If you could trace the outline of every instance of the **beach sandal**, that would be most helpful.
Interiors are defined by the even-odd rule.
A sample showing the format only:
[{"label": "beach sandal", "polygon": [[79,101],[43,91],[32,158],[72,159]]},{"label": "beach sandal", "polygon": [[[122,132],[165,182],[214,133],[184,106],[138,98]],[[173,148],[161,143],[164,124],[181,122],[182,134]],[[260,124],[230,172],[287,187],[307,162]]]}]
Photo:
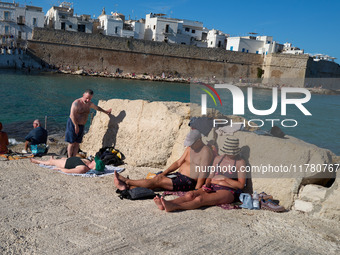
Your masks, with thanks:
[{"label": "beach sandal", "polygon": [[266,194],[265,192],[261,192],[259,195],[259,198],[265,200],[271,199],[272,201],[273,197],[274,196]]},{"label": "beach sandal", "polygon": [[270,199],[267,200],[261,199],[261,209],[266,210],[272,211],[275,212],[282,212],[286,211],[284,207],[277,204]]}]

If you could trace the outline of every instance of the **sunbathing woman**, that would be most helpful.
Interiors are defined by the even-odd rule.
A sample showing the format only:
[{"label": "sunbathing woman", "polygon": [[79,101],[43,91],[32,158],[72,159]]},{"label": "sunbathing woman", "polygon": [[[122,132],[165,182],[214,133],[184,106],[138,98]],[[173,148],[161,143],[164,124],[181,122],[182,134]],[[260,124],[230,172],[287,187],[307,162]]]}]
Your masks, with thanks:
[{"label": "sunbathing woman", "polygon": [[[179,210],[190,210],[199,208],[205,206],[212,206],[222,204],[232,203],[234,200],[234,195],[237,190],[243,189],[246,181],[245,173],[240,171],[240,167],[245,166],[245,161],[239,157],[240,150],[239,145],[239,140],[236,138],[227,138],[221,151],[225,153],[223,156],[217,156],[212,164],[215,166],[215,171],[211,171],[210,175],[206,180],[205,185],[200,189],[193,191],[189,191],[185,196],[169,201],[166,200],[162,197],[155,197],[154,201],[160,210],[164,210],[168,212]],[[221,169],[221,171],[216,171],[217,169]]]},{"label": "sunbathing woman", "polygon": [[92,169],[94,169],[98,171],[103,171],[105,167],[104,163],[97,157],[95,157],[95,158],[92,162],[86,159],[82,159],[78,157],[63,158],[59,159],[55,159],[51,156],[50,160],[45,161],[41,160],[31,159],[31,162],[37,164],[41,164],[51,166],[57,166],[56,170],[59,170],[66,173],[79,173],[77,174],[85,173]]}]

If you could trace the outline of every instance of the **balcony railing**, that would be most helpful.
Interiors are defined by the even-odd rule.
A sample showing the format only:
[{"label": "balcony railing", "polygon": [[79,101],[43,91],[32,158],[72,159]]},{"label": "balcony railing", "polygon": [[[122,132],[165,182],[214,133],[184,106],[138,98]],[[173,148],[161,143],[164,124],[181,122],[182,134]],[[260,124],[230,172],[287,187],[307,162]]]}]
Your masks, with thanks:
[{"label": "balcony railing", "polygon": [[9,17],[4,17],[0,19],[0,21],[5,22],[15,22],[15,20],[13,18]]}]

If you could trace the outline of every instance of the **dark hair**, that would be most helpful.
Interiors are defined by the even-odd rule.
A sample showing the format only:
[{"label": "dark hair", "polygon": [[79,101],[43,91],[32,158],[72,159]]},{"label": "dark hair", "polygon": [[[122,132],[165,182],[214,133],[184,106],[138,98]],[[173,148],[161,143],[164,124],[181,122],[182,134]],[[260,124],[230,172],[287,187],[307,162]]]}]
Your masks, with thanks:
[{"label": "dark hair", "polygon": [[83,93],[89,93],[87,94],[93,95],[94,94],[93,90],[89,89],[88,89]]}]

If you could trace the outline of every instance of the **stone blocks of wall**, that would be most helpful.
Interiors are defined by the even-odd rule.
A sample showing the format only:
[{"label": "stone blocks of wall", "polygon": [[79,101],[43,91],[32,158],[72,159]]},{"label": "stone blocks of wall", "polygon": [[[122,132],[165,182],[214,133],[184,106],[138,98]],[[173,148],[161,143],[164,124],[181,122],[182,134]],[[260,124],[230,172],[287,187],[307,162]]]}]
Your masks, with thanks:
[{"label": "stone blocks of wall", "polygon": [[239,79],[239,77],[257,78],[257,68],[262,67],[263,57],[259,55],[227,51],[222,49],[200,48],[191,46],[172,44],[125,38],[106,36],[98,34],[90,34],[44,29],[34,29],[33,39],[29,43],[29,48],[32,53],[46,62],[56,66],[69,66],[74,69],[79,69],[114,72],[118,68],[126,73],[147,73],[159,75],[163,72],[170,73],[178,73],[183,77],[189,77],[202,79],[214,76],[220,80],[224,80],[233,77]]}]

